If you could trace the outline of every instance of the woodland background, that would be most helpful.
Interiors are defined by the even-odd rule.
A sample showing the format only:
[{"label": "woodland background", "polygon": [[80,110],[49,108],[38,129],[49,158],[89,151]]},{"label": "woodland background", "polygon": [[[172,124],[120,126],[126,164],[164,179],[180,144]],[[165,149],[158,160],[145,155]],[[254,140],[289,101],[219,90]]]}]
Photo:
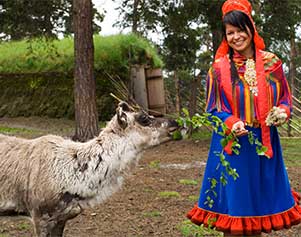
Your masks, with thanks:
[{"label": "woodland background", "polygon": [[[154,45],[157,53],[163,62],[160,66],[163,70],[166,95],[167,112],[179,114],[183,107],[189,108],[191,114],[202,110],[204,106],[204,89],[206,74],[222,36],[221,27],[221,6],[225,0],[112,0],[118,4],[119,20],[113,24],[121,29],[129,29],[132,33]],[[90,0],[0,0],[0,44],[4,45],[8,42],[14,42],[22,40],[29,42],[35,39],[46,39],[42,45],[53,53],[49,54],[55,63],[56,57],[52,42],[56,39],[68,38],[74,41],[74,65],[70,68],[74,79],[74,113],[74,118],[76,122],[76,133],[74,138],[78,140],[86,140],[98,133],[99,120],[107,120],[108,114],[104,116],[97,111],[96,101],[95,64],[100,62],[95,61],[93,35],[101,35],[101,28],[99,24],[107,13],[99,13]],[[251,0],[254,9],[253,16],[259,32],[264,38],[267,50],[275,53],[283,60],[286,72],[295,100],[296,112],[300,111],[301,60],[300,56],[301,38],[301,5],[299,0],[283,0],[279,1],[267,0]],[[56,76],[52,76],[56,81],[56,85],[64,84],[63,80],[59,80]],[[149,36],[154,34],[159,36],[155,40]],[[301,114],[295,113],[296,119]],[[33,55],[30,61],[36,60]],[[130,68],[130,62],[125,66]],[[6,73],[5,69],[1,72]]]}]

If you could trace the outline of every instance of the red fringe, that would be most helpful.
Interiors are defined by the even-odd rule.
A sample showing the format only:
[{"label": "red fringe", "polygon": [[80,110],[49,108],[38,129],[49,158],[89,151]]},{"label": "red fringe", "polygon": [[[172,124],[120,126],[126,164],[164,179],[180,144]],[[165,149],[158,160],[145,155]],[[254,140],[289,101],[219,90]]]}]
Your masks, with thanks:
[{"label": "red fringe", "polygon": [[299,224],[301,221],[301,212],[300,201],[301,197],[297,192],[293,191],[292,192],[296,204],[294,207],[286,211],[281,213],[268,216],[256,217],[233,217],[223,214],[219,214],[204,210],[200,208],[196,205],[186,216],[194,223],[198,225],[204,224],[204,226],[208,227],[208,225],[212,227],[216,227],[217,230],[234,235],[257,235],[262,232],[269,233],[273,230],[278,230],[286,228],[289,228],[293,225]]}]

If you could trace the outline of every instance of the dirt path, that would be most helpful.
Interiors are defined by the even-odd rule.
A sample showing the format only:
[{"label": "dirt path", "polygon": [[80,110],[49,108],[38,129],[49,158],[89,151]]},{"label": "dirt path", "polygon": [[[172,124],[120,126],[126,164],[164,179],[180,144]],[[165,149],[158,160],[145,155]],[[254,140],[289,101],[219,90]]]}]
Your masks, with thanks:
[{"label": "dirt path", "polygon": [[[176,142],[170,142],[146,151],[143,156],[138,165],[126,178],[122,189],[103,204],[93,209],[86,211],[68,223],[65,232],[65,237],[145,237],[149,236],[172,237],[182,237],[179,227],[186,220],[185,215],[188,210],[193,207],[199,192],[207,155],[209,141],[178,141]],[[0,220],[0,237],[33,237],[31,223],[23,219],[17,218],[12,219],[2,217]],[[292,186],[299,191],[301,190],[301,179],[300,175],[301,167],[290,167],[288,170],[289,176],[292,181]],[[276,232],[267,236],[290,237],[301,237],[301,225],[300,225],[289,230]],[[182,179],[187,180],[198,180],[196,185],[180,183]]]}]

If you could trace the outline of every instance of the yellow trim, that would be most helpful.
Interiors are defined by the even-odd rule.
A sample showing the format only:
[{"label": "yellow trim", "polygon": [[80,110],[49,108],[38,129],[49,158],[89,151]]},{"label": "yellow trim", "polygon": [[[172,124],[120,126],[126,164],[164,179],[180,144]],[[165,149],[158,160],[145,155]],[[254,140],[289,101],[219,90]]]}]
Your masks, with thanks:
[{"label": "yellow trim", "polygon": [[250,92],[249,87],[245,85],[244,89],[245,95],[245,116],[246,122],[251,124],[252,122],[251,112],[250,109],[251,111],[250,98]]},{"label": "yellow trim", "polygon": [[208,73],[209,79],[209,86],[207,94],[208,97],[206,103],[206,111],[207,109],[208,103],[210,99],[211,95],[213,81],[212,74],[212,69],[210,69]]},{"label": "yellow trim", "polygon": [[277,96],[276,101],[275,99],[276,104],[278,104],[280,97],[280,89],[281,91],[280,87],[280,83],[278,82],[274,82],[276,83],[276,87],[277,93],[276,92]]}]

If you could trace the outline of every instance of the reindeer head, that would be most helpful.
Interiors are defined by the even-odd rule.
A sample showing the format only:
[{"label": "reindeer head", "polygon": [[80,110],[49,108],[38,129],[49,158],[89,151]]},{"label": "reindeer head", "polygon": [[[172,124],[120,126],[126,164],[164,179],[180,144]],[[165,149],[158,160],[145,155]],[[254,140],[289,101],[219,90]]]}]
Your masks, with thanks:
[{"label": "reindeer head", "polygon": [[156,118],[148,114],[142,110],[135,111],[125,102],[120,102],[116,110],[116,115],[112,120],[111,126],[115,126],[115,128],[110,127],[115,131],[119,131],[120,135],[128,137],[136,146],[141,146],[142,149],[151,146],[159,144],[166,141],[170,140],[170,136],[173,131],[177,128],[177,123],[171,119],[161,118]]}]

